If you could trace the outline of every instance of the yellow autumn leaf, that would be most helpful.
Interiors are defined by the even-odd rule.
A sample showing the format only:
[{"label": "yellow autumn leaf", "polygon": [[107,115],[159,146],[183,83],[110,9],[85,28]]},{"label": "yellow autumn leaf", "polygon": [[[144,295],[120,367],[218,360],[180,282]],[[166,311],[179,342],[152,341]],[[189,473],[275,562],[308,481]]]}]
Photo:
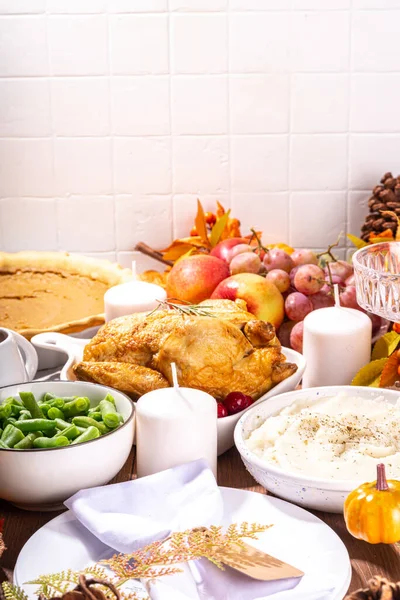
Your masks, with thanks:
[{"label": "yellow autumn leaf", "polygon": [[174,241],[170,247],[166,249],[163,253],[163,259],[168,260],[175,261],[188,252],[194,249],[194,246],[190,244],[178,241]]},{"label": "yellow autumn leaf", "polygon": [[225,213],[220,217],[217,220],[211,231],[210,242],[212,247],[216,246],[220,239],[229,219],[230,210]]},{"label": "yellow autumn leaf", "polygon": [[374,346],[372,353],[372,360],[376,360],[389,357],[396,349],[400,341],[400,334],[396,333],[396,331],[390,331],[377,340]]},{"label": "yellow autumn leaf", "polygon": [[367,242],[366,242],[360,238],[352,234],[347,234],[347,238],[352,242],[357,249],[360,249],[368,245]]},{"label": "yellow autumn leaf", "polygon": [[269,244],[265,246],[266,248],[270,249],[277,248],[281,249],[287,253],[288,254],[292,254],[295,250],[294,248],[284,243],[276,243],[274,244]]},{"label": "yellow autumn leaf", "polygon": [[195,226],[198,234],[206,246],[210,245],[208,238],[207,231],[207,227],[203,208],[201,203],[199,199],[197,201],[197,213],[195,219]]},{"label": "yellow autumn leaf", "polygon": [[372,361],[361,368],[352,380],[351,385],[356,386],[362,386],[379,387],[379,378],[381,375],[386,363],[388,359],[386,358],[381,358],[381,359]]}]

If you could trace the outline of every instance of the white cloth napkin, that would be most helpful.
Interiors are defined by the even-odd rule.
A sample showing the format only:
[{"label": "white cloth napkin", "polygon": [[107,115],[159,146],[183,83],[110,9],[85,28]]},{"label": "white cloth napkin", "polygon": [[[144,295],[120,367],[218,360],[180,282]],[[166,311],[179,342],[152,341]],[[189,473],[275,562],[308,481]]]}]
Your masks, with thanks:
[{"label": "white cloth napkin", "polygon": [[[216,525],[220,524],[223,513],[223,503],[216,481],[206,462],[201,459],[144,478],[113,485],[82,490],[67,500],[65,504],[88,530],[105,544],[122,553],[130,553],[154,541],[164,539],[173,532],[186,530],[194,527]],[[299,579],[292,579],[264,582],[254,580],[227,567],[223,572],[205,559],[181,565],[182,573],[163,577],[157,580],[143,582],[152,600],[256,600],[274,595],[274,600],[285,600],[285,591],[298,585]],[[313,596],[313,590],[304,596],[304,600],[329,600],[328,590],[322,583],[320,595]],[[296,599],[303,600],[302,595],[296,595]]]}]

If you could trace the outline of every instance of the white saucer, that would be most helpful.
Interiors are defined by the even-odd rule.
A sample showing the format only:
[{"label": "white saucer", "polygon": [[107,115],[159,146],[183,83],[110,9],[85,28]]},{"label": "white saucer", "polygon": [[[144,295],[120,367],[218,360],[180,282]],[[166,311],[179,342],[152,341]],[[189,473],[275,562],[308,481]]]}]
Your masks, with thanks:
[{"label": "white saucer", "polygon": [[[274,524],[272,528],[260,535],[257,541],[249,540],[251,544],[305,572],[296,588],[267,597],[271,600],[276,596],[277,600],[295,600],[308,597],[319,598],[311,594],[321,589],[331,589],[330,594],[319,596],[325,600],[342,600],[346,593],[351,579],[351,565],[347,551],[343,543],[333,530],[322,521],[307,511],[287,502],[261,494],[229,488],[221,488],[224,504],[224,514],[222,524],[239,523],[246,521],[264,524]],[[37,600],[35,593],[36,586],[24,584],[40,575],[53,573],[68,569],[80,570],[110,555],[110,549],[95,537],[78,522],[72,513],[68,511],[49,522],[40,529],[29,539],[20,552],[14,572],[14,583],[24,588],[30,600]]]}]

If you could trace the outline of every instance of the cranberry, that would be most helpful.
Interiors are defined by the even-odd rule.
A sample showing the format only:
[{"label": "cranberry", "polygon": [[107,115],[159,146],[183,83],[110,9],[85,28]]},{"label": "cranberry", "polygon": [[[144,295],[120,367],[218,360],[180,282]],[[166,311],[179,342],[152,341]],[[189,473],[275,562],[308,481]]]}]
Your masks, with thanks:
[{"label": "cranberry", "polygon": [[222,402],[218,402],[217,405],[218,412],[217,413],[218,418],[222,418],[228,416],[228,411],[224,404]]},{"label": "cranberry", "polygon": [[226,397],[224,401],[224,405],[226,406],[228,414],[232,415],[242,411],[250,406],[253,402],[253,398],[240,392],[230,392]]}]

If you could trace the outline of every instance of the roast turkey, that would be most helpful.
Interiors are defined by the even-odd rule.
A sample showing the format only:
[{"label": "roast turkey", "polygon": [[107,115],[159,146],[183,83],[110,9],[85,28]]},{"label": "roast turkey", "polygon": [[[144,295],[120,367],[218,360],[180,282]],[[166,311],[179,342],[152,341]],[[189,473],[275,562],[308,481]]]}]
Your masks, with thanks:
[{"label": "roast turkey", "polygon": [[176,363],[179,385],[200,389],[220,400],[233,391],[239,391],[257,399],[278,383],[293,374],[298,369],[295,364],[287,363],[272,325],[257,319],[248,310],[243,300],[207,300],[199,304],[194,314],[183,314],[179,309],[167,310],[158,310],[150,314],[140,313],[115,319],[103,326],[85,348],[83,360],[74,367],[74,372],[78,379],[107,385],[129,394],[134,399],[149,391],[172,385],[171,362]]}]

